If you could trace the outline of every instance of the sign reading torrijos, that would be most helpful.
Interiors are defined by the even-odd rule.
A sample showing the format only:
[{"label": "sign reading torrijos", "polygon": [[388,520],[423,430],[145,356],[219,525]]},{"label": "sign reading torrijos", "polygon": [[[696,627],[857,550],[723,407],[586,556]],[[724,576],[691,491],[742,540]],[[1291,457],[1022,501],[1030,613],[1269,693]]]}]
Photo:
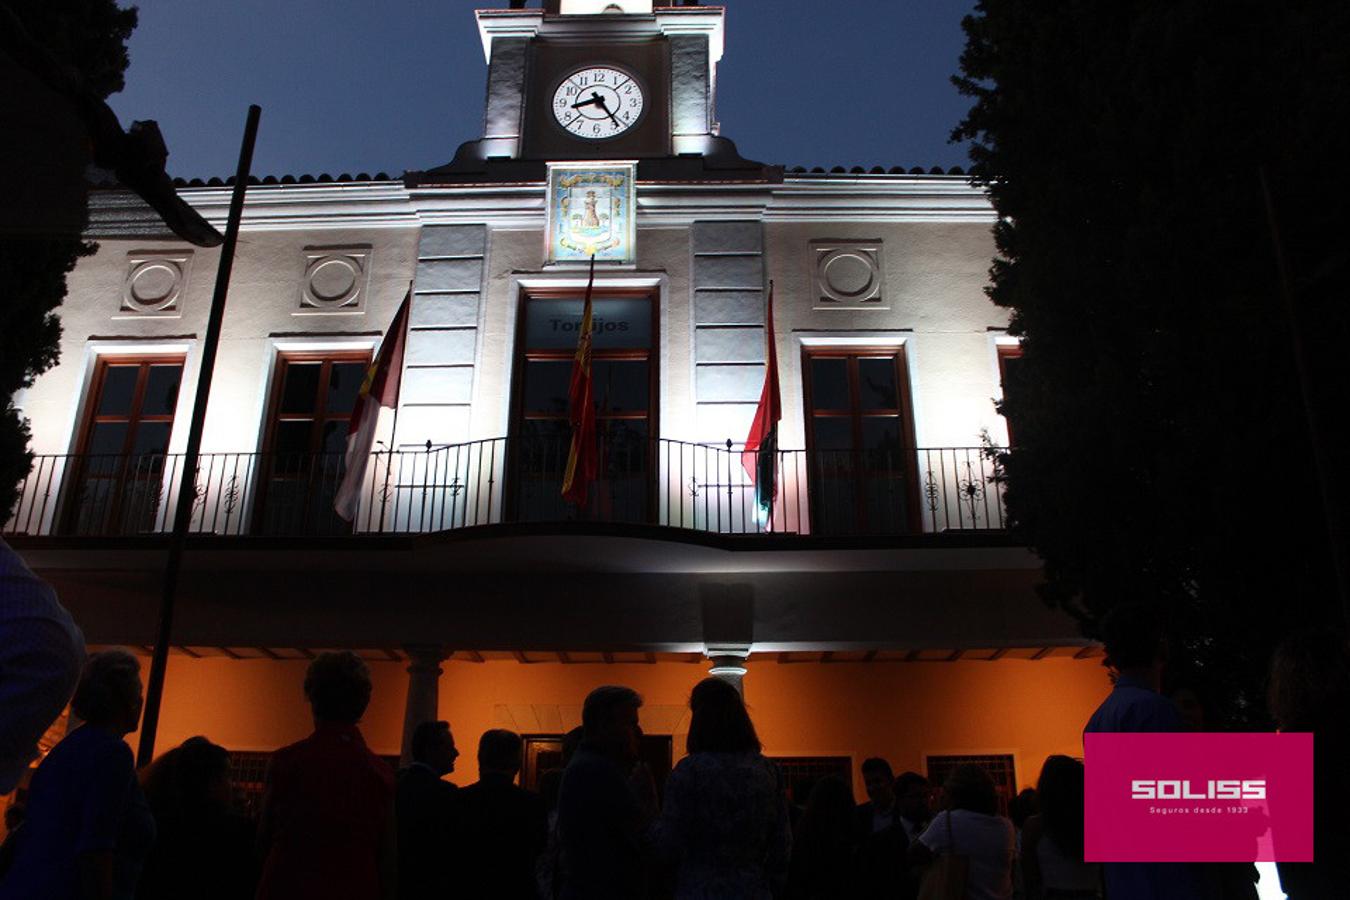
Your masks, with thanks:
[{"label": "sign reading torrijos", "polygon": [[1304,733],[1089,733],[1084,735],[1086,780],[1085,809],[1085,858],[1092,862],[1312,862],[1313,764],[1312,735]]}]

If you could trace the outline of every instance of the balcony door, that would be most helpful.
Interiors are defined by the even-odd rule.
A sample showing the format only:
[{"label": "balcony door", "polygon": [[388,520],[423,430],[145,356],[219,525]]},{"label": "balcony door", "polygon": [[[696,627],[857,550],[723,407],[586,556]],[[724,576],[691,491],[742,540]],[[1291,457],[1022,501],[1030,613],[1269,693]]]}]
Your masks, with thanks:
[{"label": "balcony door", "polygon": [[266,534],[338,534],[350,532],[351,526],[335,514],[333,501],[345,470],[346,436],[351,415],[371,359],[369,351],[317,353],[282,353],[277,361],[259,469],[260,480],[254,512],[255,529]]},{"label": "balcony door", "polygon": [[806,348],[803,361],[812,529],[817,534],[897,534],[919,530],[915,453],[907,368],[903,347],[849,348]]},{"label": "balcony door", "polygon": [[100,358],[94,374],[73,468],[72,490],[67,499],[64,526],[66,533],[91,535],[132,534],[160,530],[165,526],[164,504],[169,442],[183,369],[182,356]]},{"label": "balcony door", "polygon": [[521,521],[554,521],[571,520],[647,522],[654,508],[652,467],[655,460],[657,369],[655,354],[655,294],[651,291],[610,291],[593,295],[592,390],[595,410],[598,475],[583,509],[564,501],[560,493],[571,442],[568,391],[584,303],[581,290],[561,292],[531,292],[522,297],[509,454],[511,473],[508,489],[509,510]]}]

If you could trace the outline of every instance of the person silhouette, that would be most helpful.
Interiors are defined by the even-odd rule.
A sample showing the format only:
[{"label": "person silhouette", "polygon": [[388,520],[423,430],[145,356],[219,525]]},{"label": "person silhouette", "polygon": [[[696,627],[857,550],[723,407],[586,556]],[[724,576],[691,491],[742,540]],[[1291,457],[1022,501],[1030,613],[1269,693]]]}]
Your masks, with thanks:
[{"label": "person silhouette", "polygon": [[428,721],[417,724],[410,741],[411,763],[397,773],[395,801],[397,824],[398,894],[406,900],[416,900],[448,894],[453,883],[453,866],[445,857],[455,852],[459,815],[457,806],[458,788],[443,778],[453,772],[459,754],[448,721]]},{"label": "person silhouette", "polygon": [[791,900],[832,900],[851,895],[856,810],[852,788],[848,780],[838,775],[828,775],[819,779],[810,790],[805,808],[794,832],[786,896]]},{"label": "person silhouette", "polygon": [[908,856],[912,865],[926,866],[941,854],[955,854],[968,860],[966,888],[968,897],[974,900],[1010,900],[1013,894],[1012,865],[1015,854],[1015,834],[1011,821],[999,815],[997,791],[993,780],[986,770],[976,764],[963,764],[954,769],[944,786],[947,808],[938,813],[919,839],[910,846]]},{"label": "person silhouette", "polygon": [[253,896],[257,876],[253,853],[255,835],[251,821],[235,810],[228,750],[198,735],[165,753],[151,764],[143,775],[143,786],[157,825],[157,839],[147,859],[137,890],[137,900],[176,900],[182,896],[184,885],[192,885],[193,896],[202,900],[235,900]]},{"label": "person silhouette", "polygon": [[[1160,693],[1169,653],[1162,616],[1158,608],[1138,602],[1116,606],[1102,619],[1101,630],[1106,652],[1104,663],[1113,673],[1114,683],[1112,691],[1091,716],[1084,733],[1159,732],[1182,732],[1188,728],[1176,706]],[[1137,898],[1141,900],[1199,900],[1206,895],[1206,874],[1199,865],[1182,863],[1103,863],[1103,875],[1108,896]]]},{"label": "person silhouette", "polygon": [[396,896],[396,819],[394,813],[394,773],[386,763],[368,749],[357,725],[368,706],[373,686],[367,665],[350,651],[322,653],[308,666],[303,689],[312,709],[314,732],[303,740],[276,751],[269,766],[260,814],[259,842],[264,862],[256,900],[389,900]]},{"label": "person silhouette", "polygon": [[868,800],[857,807],[854,822],[856,844],[854,881],[856,894],[859,898],[894,897],[901,887],[905,866],[905,854],[910,841],[902,823],[895,790],[895,777],[889,763],[884,758],[874,757],[863,761],[861,769]]},{"label": "person silhouette", "polygon": [[1052,755],[1044,762],[1037,785],[1039,810],[1024,821],[1020,852],[1026,896],[1034,898],[1091,900],[1101,896],[1101,873],[1099,864],[1084,862],[1084,804],[1085,782],[1083,763],[1068,756]]},{"label": "person silhouette", "polygon": [[[1350,879],[1350,829],[1345,816],[1350,806],[1350,776],[1345,763],[1350,757],[1350,722],[1345,715],[1350,708],[1350,645],[1341,631],[1323,628],[1297,631],[1282,640],[1271,661],[1268,701],[1271,713],[1281,732],[1311,732],[1313,736],[1313,863],[1278,863],[1279,878],[1289,900],[1313,900],[1346,896]],[[1272,834],[1278,848],[1279,834]]]},{"label": "person silhouette", "polygon": [[478,749],[479,781],[459,791],[464,878],[460,895],[497,898],[501,900],[536,900],[538,895],[535,865],[547,842],[547,819],[543,800],[537,795],[515,784],[523,759],[523,743],[519,735],[509,730],[493,729],[481,735]]},{"label": "person silhouette", "polygon": [[677,764],[666,782],[663,808],[651,841],[668,863],[675,863],[675,900],[700,900],[711,897],[734,897],[743,900],[771,900],[786,882],[791,841],[786,796],[779,769],[761,754],[761,746],[739,690],[726,681],[712,676],[696,684],[690,696],[691,720],[687,743],[688,755]]},{"label": "person silhouette", "polygon": [[135,775],[133,755],[123,737],[136,729],[142,705],[139,661],[130,652],[116,648],[91,655],[86,663],[71,703],[73,714],[85,722],[56,745],[39,766],[32,779],[24,824],[16,839],[12,864],[0,883],[0,897],[4,900],[75,900],[122,900],[133,896],[143,863],[155,839],[155,821]]},{"label": "person silhouette", "polygon": [[584,702],[582,714],[583,740],[564,772],[559,798],[558,823],[565,874],[561,895],[564,900],[644,900],[647,895],[648,849],[644,835],[655,814],[656,798],[650,772],[638,765],[642,735],[637,715],[643,700],[637,692],[624,686],[601,686],[590,692]]}]

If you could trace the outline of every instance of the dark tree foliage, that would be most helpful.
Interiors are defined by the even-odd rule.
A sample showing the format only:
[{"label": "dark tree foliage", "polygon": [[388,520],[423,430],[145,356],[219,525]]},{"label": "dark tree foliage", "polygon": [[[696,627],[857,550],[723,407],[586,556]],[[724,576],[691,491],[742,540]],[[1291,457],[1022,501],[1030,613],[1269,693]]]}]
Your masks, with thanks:
[{"label": "dark tree foliage", "polygon": [[[16,496],[16,487],[27,473],[32,458],[27,449],[28,426],[11,404],[12,395],[58,361],[61,329],[56,312],[66,293],[65,279],[79,257],[93,252],[94,245],[72,238],[35,238],[0,235],[0,380],[0,523],[6,518]],[[0,0],[14,13],[30,35],[61,64],[69,68],[98,97],[105,98],[123,87],[123,73],[128,63],[126,41],[137,22],[136,9],[120,9],[113,0]],[[6,123],[12,129],[5,140],[23,140],[22,123]]]},{"label": "dark tree foliage", "polygon": [[[975,179],[988,187],[999,216],[990,298],[1011,311],[1012,331],[1023,338],[1023,360],[1002,405],[1020,445],[1003,457],[1008,505],[1017,530],[1044,560],[1044,599],[1075,614],[1091,636],[1103,612],[1126,600],[1164,603],[1171,623],[1173,684],[1198,688],[1214,720],[1236,725],[1262,722],[1263,673],[1273,644],[1287,628],[1306,623],[1343,624],[1333,561],[1346,545],[1347,476],[1329,434],[1350,409],[1347,399],[1347,183],[1340,170],[1350,155],[1350,5],[1341,0],[1238,0],[1220,5],[1199,0],[1058,1],[983,0],[964,22],[967,44],[956,83],[975,103],[953,138],[969,141]],[[1297,376],[1291,328],[1303,339],[1313,419],[1328,457],[1334,539],[1329,537],[1310,431]],[[1285,310],[1261,175],[1265,171],[1291,276],[1294,322]]]}]

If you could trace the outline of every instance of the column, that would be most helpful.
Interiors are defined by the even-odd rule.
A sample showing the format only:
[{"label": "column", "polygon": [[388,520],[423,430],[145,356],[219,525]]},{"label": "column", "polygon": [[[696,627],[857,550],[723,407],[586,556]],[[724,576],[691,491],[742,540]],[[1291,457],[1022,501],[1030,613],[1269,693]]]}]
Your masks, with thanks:
[{"label": "column", "polygon": [[440,664],[451,656],[452,652],[438,645],[417,645],[404,648],[408,658],[408,681],[400,756],[400,765],[406,765],[411,762],[411,740],[414,731],[422,722],[438,720],[438,690],[439,678],[443,671]]},{"label": "column", "polygon": [[705,647],[705,654],[711,663],[709,674],[726,681],[735,687],[744,696],[743,680],[747,672],[746,662],[750,652],[749,646],[741,647]]}]

